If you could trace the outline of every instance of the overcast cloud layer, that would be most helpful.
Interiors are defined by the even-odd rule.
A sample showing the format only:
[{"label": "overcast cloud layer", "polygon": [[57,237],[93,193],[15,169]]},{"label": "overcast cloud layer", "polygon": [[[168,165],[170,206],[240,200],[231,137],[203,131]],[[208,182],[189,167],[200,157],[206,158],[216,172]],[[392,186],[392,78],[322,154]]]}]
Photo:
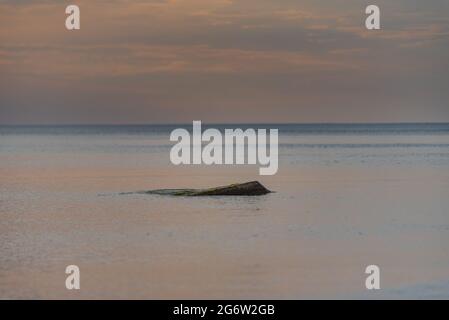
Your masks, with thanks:
[{"label": "overcast cloud layer", "polygon": [[[385,0],[368,1],[352,0],[235,0],[123,0],[35,1],[0,1],[0,124],[62,123],[169,123],[202,120],[208,122],[382,122],[449,121],[449,0]],[[368,31],[364,27],[365,7],[373,2],[379,5],[382,13],[382,31]],[[81,31],[65,30],[65,7],[69,4],[79,4],[81,11]]]}]

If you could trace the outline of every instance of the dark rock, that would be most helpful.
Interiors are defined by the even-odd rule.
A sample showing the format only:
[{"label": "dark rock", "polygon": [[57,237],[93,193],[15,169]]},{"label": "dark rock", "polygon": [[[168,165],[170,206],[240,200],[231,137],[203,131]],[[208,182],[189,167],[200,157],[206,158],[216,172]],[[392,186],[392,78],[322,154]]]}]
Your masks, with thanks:
[{"label": "dark rock", "polygon": [[257,181],[250,182],[237,184],[231,184],[231,185],[205,189],[163,189],[146,191],[141,193],[150,194],[164,195],[181,196],[255,196],[264,195],[272,192],[264,187],[262,184]]}]

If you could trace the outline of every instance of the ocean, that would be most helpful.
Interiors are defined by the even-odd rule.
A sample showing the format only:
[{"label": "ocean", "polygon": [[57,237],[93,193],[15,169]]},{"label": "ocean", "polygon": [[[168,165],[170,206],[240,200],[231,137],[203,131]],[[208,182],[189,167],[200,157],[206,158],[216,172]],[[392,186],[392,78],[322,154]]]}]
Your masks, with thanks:
[{"label": "ocean", "polygon": [[[203,125],[203,128],[279,128],[279,172],[273,176],[259,176],[258,165],[208,166],[204,165],[174,166],[168,158],[173,143],[169,141],[170,132],[179,126],[191,130],[192,125],[81,125],[59,126],[0,126],[0,298],[165,298],[178,299],[231,298],[408,298],[449,298],[449,132],[449,123],[412,123],[408,124],[279,124]],[[179,198],[139,194],[119,195],[124,192],[164,188],[203,188],[257,180],[275,193],[259,197],[237,197]],[[81,272],[81,291],[70,291],[65,288],[65,266],[77,264]],[[365,287],[365,267],[374,264],[381,269],[381,290],[367,291]]]}]

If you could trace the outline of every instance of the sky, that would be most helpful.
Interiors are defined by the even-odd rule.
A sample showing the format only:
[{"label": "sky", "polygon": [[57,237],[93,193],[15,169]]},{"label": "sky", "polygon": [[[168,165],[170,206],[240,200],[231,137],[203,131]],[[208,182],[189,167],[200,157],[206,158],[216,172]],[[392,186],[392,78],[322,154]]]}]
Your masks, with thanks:
[{"label": "sky", "polygon": [[[449,122],[449,1],[445,0],[188,0],[0,0],[0,124],[98,124],[187,123],[197,120],[212,123],[243,123],[376,122]],[[79,5],[81,12],[81,30],[69,31],[65,29],[65,7],[70,4]],[[365,7],[370,4],[379,5],[381,12],[381,30],[365,30]]]}]

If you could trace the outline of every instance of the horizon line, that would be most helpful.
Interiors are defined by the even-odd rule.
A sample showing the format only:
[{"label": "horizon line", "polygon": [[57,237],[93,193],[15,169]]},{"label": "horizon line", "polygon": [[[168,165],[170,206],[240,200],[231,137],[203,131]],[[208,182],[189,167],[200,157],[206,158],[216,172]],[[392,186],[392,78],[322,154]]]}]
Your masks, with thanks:
[{"label": "horizon line", "polygon": [[[437,125],[449,125],[449,122],[433,121],[415,122],[417,121],[409,122],[338,122],[237,122],[233,123],[229,122],[207,122],[201,121],[202,125],[233,125],[231,126],[240,125],[394,125],[400,124],[409,125],[424,125],[428,124]],[[192,122],[201,120],[193,120],[191,122],[157,123],[41,123],[36,123],[0,124],[1,127],[34,127],[39,126],[43,127],[68,126],[140,126],[159,126],[192,125]]]}]

